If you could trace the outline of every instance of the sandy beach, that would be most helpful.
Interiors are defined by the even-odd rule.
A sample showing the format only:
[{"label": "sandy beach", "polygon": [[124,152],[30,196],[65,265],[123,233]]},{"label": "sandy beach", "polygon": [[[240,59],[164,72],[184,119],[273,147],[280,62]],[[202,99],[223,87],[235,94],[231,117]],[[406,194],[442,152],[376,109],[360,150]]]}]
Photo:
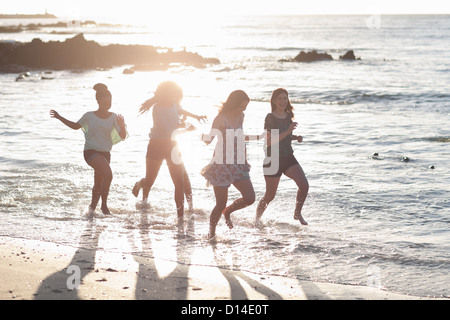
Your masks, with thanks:
[{"label": "sandy beach", "polygon": [[[76,300],[145,299],[159,306],[159,299],[171,299],[170,303],[233,303],[245,299],[298,306],[300,300],[383,300],[406,299],[416,305],[415,300],[450,297],[450,150],[449,107],[450,52],[447,45],[450,29],[450,19],[440,5],[439,14],[378,14],[306,15],[304,2],[296,12],[293,6],[270,6],[267,16],[254,14],[264,3],[242,4],[221,6],[240,12],[226,17],[215,5],[192,11],[190,2],[176,0],[183,6],[174,12],[171,1],[153,8],[167,7],[167,12],[150,14],[139,5],[117,4],[118,15],[112,13],[114,2],[91,6],[68,20],[53,6],[47,7],[58,19],[0,18],[0,251],[0,298],[13,300],[56,299]],[[309,225],[304,227],[293,218],[299,186],[283,174],[274,198],[255,229],[255,212],[267,189],[263,168],[266,140],[247,141],[246,150],[256,202],[233,215],[234,229],[219,221],[216,246],[205,240],[217,197],[200,172],[214,157],[217,140],[206,146],[200,135],[209,133],[220,106],[233,90],[244,90],[251,100],[245,111],[244,132],[252,136],[264,132],[265,118],[271,111],[271,94],[278,88],[287,89],[298,125],[293,133],[304,139],[290,143],[310,185],[302,213]],[[186,123],[197,129],[176,136],[192,188],[194,216],[186,215],[186,234],[178,238],[174,199],[174,185],[167,164],[163,163],[146,204],[130,192],[137,181],[146,175],[146,158],[154,111],[139,116],[140,104],[152,97],[159,83],[168,80],[176,81],[183,90],[182,108],[188,112],[209,117],[207,123],[189,117]],[[103,82],[113,95],[111,112],[125,116],[129,138],[113,147],[111,154],[112,183],[108,203],[112,216],[88,213],[95,173],[82,156],[86,138],[81,130],[75,131],[49,116],[52,109],[73,122],[98,108],[94,84]],[[9,3],[17,8],[1,7],[3,14],[28,14],[35,10],[21,2]],[[228,204],[240,197],[240,191],[230,186]],[[274,13],[282,7],[291,12],[287,16]],[[343,11],[353,7],[336,4]]]},{"label": "sandy beach", "polygon": [[[234,270],[227,270],[216,267],[197,265],[188,265],[157,258],[147,258],[116,252],[95,251],[88,248],[78,248],[52,243],[6,237],[0,237],[0,300],[109,300],[113,299],[128,300],[250,300],[420,300],[429,298],[403,295],[387,292],[376,288],[304,281],[278,276],[269,276]],[[167,276],[168,269],[173,271]]]}]

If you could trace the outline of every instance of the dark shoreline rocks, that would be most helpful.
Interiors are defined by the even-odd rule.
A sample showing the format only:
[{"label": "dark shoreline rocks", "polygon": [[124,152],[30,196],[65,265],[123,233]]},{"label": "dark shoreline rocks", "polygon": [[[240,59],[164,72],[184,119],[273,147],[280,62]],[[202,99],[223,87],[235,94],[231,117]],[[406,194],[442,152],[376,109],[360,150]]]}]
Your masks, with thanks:
[{"label": "dark shoreline rocks", "polygon": [[[280,62],[304,62],[325,61],[329,61],[334,60],[332,56],[329,54],[325,52],[326,53],[320,53],[315,50],[307,52],[303,51],[301,51],[296,57],[289,59],[281,59]],[[354,54],[353,50],[348,50],[344,55],[339,57],[340,60],[360,60],[360,58],[356,58]]]},{"label": "dark shoreline rocks", "polygon": [[350,51],[347,51],[344,55],[339,57],[341,61],[342,60],[361,60],[361,58],[356,58],[354,54],[353,50],[348,50]]},{"label": "dark shoreline rocks", "polygon": [[0,42],[0,72],[5,73],[11,73],[24,72],[30,70],[58,70],[81,69],[109,68],[126,65],[167,65],[173,63],[178,63],[198,67],[203,67],[209,64],[220,64],[219,60],[215,58],[205,58],[196,53],[185,51],[174,51],[169,49],[165,52],[159,52],[157,47],[146,45],[124,45],[114,44],[103,46],[93,41],[89,41],[84,38],[83,34],[79,34],[74,37],[67,39],[63,42],[57,41],[44,42],[37,38],[28,43],[14,42]]},{"label": "dark shoreline rocks", "polygon": [[333,60],[332,56],[326,53],[319,53],[315,50],[308,52],[301,51],[297,56],[292,59],[295,62],[309,62],[327,60]]}]

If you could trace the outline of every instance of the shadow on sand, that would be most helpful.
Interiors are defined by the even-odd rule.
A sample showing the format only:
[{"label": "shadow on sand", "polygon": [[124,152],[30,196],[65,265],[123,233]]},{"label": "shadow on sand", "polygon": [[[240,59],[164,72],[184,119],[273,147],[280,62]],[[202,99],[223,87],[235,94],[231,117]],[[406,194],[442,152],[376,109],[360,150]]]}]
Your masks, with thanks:
[{"label": "shadow on sand", "polygon": [[[189,285],[188,280],[191,251],[188,249],[193,247],[185,245],[186,237],[182,235],[182,231],[178,230],[176,250],[177,264],[173,271],[165,277],[160,277],[155,262],[152,244],[152,240],[149,234],[151,229],[147,219],[147,210],[141,211],[139,226],[139,233],[142,250],[139,253],[137,239],[130,234],[129,239],[130,245],[134,252],[133,256],[138,265],[138,270],[135,294],[136,300],[186,300]],[[189,219],[186,231],[187,235],[194,232],[194,219]]]},{"label": "shadow on sand", "polygon": [[[169,261],[175,263],[175,268],[167,275],[162,277],[156,266],[151,234],[152,229],[147,219],[148,211],[141,210],[138,225],[138,235],[134,232],[128,232],[129,244],[133,252],[132,256],[138,265],[137,278],[135,286],[135,300],[189,300],[189,272],[192,254],[194,249],[195,221],[193,214],[188,220],[185,232],[179,230],[176,236],[176,261]],[[71,290],[67,280],[71,277],[69,266],[79,266],[80,285],[83,286],[83,279],[91,272],[95,270],[95,260],[100,236],[106,227],[97,225],[93,216],[90,216],[81,238],[79,247],[67,267],[51,275],[44,280],[35,294],[35,300],[72,300],[81,299],[76,288]],[[250,299],[242,283],[243,282],[268,300],[283,300],[282,295],[273,289],[250,277],[243,272],[221,267],[217,267],[220,272],[229,284],[229,292],[217,293],[225,299],[240,300]],[[298,282],[307,298],[316,299],[327,299],[327,295],[319,290],[313,282],[309,283]],[[227,265],[217,252],[217,243],[211,243],[216,266]],[[134,281],[135,277],[130,277],[130,281]],[[130,289],[134,285],[130,283]]]},{"label": "shadow on sand", "polygon": [[97,251],[99,238],[105,227],[96,225],[93,216],[89,216],[85,230],[81,236],[80,244],[71,261],[66,268],[49,276],[42,282],[35,295],[35,300],[74,300],[79,299],[78,293],[76,289],[69,289],[68,281],[71,275],[69,267],[78,265],[80,273],[80,284],[81,286],[85,277],[94,270],[96,253]]}]

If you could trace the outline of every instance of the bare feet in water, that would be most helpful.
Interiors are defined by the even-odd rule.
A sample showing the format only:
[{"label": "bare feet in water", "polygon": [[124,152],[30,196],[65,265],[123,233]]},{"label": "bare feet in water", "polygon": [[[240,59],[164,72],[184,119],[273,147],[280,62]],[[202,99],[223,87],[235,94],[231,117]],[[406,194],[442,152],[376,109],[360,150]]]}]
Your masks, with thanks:
[{"label": "bare feet in water", "polygon": [[209,232],[206,236],[206,240],[211,242],[213,243],[217,242],[217,239],[215,234],[211,234],[211,232]]},{"label": "bare feet in water", "polygon": [[141,185],[141,181],[137,181],[139,182],[136,182],[132,190],[132,194],[136,197],[138,197],[139,191],[142,187]]},{"label": "bare feet in water", "polygon": [[224,215],[225,219],[225,221],[227,225],[230,229],[233,229],[234,226],[231,219],[231,213],[227,213],[225,208],[224,211],[221,213]]},{"label": "bare feet in water", "polygon": [[308,222],[305,220],[304,219],[301,214],[295,214],[294,217],[295,220],[299,220],[299,222],[303,225],[308,225]]},{"label": "bare feet in water", "polygon": [[101,210],[104,215],[111,215],[111,212],[110,212],[108,207],[106,205],[102,205]]}]

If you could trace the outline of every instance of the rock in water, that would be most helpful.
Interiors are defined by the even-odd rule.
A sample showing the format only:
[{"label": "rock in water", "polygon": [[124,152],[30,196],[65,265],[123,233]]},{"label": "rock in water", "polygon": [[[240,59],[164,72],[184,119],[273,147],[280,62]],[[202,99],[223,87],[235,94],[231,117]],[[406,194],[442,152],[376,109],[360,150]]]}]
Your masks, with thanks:
[{"label": "rock in water", "polygon": [[327,60],[333,60],[332,56],[326,53],[319,53],[315,50],[308,52],[301,51],[295,58],[287,59],[281,59],[280,62],[309,62]]},{"label": "rock in water", "polygon": [[302,51],[293,59],[296,62],[309,62],[327,60],[333,60],[332,56],[326,53],[319,53],[315,50],[314,50],[310,52],[306,52]]},{"label": "rock in water", "polygon": [[360,60],[360,58],[356,58],[355,54],[354,56],[354,51],[352,50],[347,51],[343,56],[340,56],[340,59],[343,60]]}]

